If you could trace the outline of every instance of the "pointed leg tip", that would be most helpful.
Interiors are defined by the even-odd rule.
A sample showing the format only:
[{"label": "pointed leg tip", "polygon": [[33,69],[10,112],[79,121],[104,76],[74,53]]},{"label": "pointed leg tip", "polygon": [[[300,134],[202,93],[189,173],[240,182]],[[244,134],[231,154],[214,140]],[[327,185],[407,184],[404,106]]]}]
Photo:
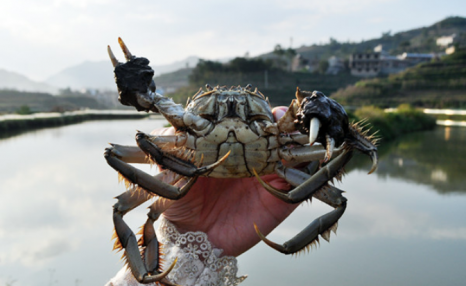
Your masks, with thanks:
[{"label": "pointed leg tip", "polygon": [[253,222],[254,227],[257,234],[260,236],[262,235],[258,228],[258,226]]},{"label": "pointed leg tip", "polygon": [[368,171],[368,175],[372,174],[373,173],[377,170],[377,166],[373,166],[369,172]]}]

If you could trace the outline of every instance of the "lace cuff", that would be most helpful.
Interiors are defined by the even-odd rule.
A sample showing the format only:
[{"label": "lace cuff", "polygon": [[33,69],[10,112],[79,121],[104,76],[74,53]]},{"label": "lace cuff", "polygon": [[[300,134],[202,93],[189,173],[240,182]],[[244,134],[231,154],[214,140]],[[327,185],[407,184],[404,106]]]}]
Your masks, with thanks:
[{"label": "lace cuff", "polygon": [[[180,234],[174,225],[162,217],[160,217],[161,223],[157,231],[157,236],[159,240],[163,245],[163,251],[164,267],[170,266],[175,258],[179,258],[173,270],[169,273],[168,278],[171,282],[185,286],[232,286],[240,284],[247,276],[236,277],[238,269],[236,257],[230,256],[226,256],[220,257],[223,250],[213,247],[209,241],[207,235],[202,232],[188,232],[184,234]],[[156,283],[148,284],[140,284],[135,280],[130,271],[124,267],[104,286],[131,286],[154,285]]]}]

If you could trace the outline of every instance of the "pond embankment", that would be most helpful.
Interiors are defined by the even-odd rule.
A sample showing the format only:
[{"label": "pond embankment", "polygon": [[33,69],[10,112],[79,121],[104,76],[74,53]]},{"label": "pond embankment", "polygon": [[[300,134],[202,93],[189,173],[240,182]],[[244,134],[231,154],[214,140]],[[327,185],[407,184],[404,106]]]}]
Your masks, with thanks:
[{"label": "pond embankment", "polygon": [[148,117],[149,114],[135,111],[111,110],[79,110],[81,111],[76,111],[60,113],[38,113],[26,115],[10,114],[0,116],[0,132],[2,133],[23,131],[48,127],[53,127],[77,123],[89,120],[129,119],[138,119]]},{"label": "pond embankment", "polygon": [[377,132],[377,137],[378,137],[385,141],[391,140],[406,134],[418,131],[432,130],[436,125],[436,119],[434,116],[424,113],[422,110],[416,109],[407,104],[401,104],[397,109],[386,110],[372,106],[365,106],[360,108],[349,114],[351,119],[356,122],[363,120],[368,126],[366,127],[371,129],[372,133]]}]

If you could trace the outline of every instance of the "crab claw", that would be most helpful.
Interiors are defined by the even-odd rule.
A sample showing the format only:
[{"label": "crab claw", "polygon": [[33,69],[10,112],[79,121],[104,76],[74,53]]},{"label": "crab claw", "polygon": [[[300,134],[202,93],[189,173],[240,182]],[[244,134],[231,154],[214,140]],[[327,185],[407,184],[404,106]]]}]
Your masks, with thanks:
[{"label": "crab claw", "polygon": [[120,36],[118,39],[118,41],[120,46],[124,54],[127,61],[131,60],[133,57],[133,55],[132,55],[127,47],[121,38]]},{"label": "crab claw", "polygon": [[328,137],[332,138],[334,142],[334,146],[340,146],[345,139],[349,123],[348,121],[348,117],[343,107],[335,101],[325,96],[322,92],[316,91],[311,92],[307,91],[299,91],[299,98],[300,105],[297,111],[295,124],[297,129],[304,134],[309,134],[309,139],[311,147],[316,142],[320,142],[323,146],[327,146],[330,143]]},{"label": "crab claw", "polygon": [[351,148],[353,148],[370,157],[372,162],[372,166],[368,174],[372,173],[377,169],[378,163],[378,159],[377,148],[376,146],[379,139],[375,137],[375,133],[371,135],[368,135],[369,130],[362,130],[365,128],[359,123],[354,123],[349,126],[349,132],[345,142]]},{"label": "crab claw", "polygon": [[255,230],[260,239],[266,243],[268,245],[274,249],[282,253],[287,253],[286,249],[285,247],[281,245],[271,241],[264,236],[260,231],[256,224],[254,223],[253,222]]},{"label": "crab claw", "polygon": [[376,151],[371,151],[367,154],[370,156],[372,162],[372,166],[370,172],[369,170],[368,174],[372,174],[377,168],[378,164],[378,156]]},{"label": "crab claw", "polygon": [[[141,281],[145,284],[147,283],[158,282],[162,280],[172,271],[175,266],[177,262],[178,258],[175,258],[175,259],[169,268],[163,272],[155,275],[150,275],[144,276],[143,281]],[[172,283],[171,285],[173,285]]]},{"label": "crab claw", "polygon": [[110,47],[110,45],[108,45],[107,50],[112,63],[113,67],[116,67],[119,63],[119,62],[113,53]]}]

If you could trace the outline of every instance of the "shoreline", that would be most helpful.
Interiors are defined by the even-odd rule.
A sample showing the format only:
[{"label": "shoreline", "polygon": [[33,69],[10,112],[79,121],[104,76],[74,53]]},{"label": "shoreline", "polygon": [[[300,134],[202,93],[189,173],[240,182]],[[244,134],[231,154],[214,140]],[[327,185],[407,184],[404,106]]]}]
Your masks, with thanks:
[{"label": "shoreline", "polygon": [[84,110],[60,113],[38,113],[27,115],[9,114],[0,116],[0,137],[7,137],[11,134],[15,134],[27,131],[44,128],[61,126],[78,123],[90,120],[103,120],[126,119],[139,119],[148,118],[149,116],[153,117],[154,115],[146,113],[129,110],[92,110],[88,109]]}]

